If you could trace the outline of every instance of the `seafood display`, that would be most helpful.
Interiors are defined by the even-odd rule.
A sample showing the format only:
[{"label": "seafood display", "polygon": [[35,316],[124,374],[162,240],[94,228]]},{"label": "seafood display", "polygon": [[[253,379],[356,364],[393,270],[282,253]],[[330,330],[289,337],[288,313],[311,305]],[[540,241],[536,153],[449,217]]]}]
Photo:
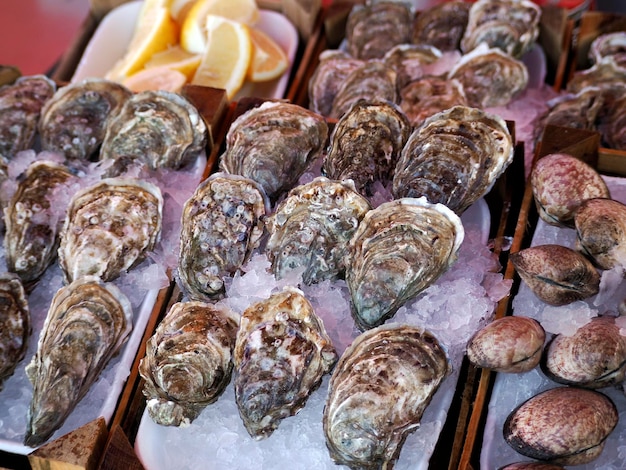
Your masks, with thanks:
[{"label": "seafood display", "polygon": [[31,332],[31,318],[28,300],[21,281],[17,275],[10,273],[3,273],[0,277],[0,323],[1,327],[0,332],[0,391],[2,388],[4,379],[12,375],[18,363],[24,357]]},{"label": "seafood display", "polygon": [[427,331],[406,325],[388,324],[367,331],[358,336],[342,355],[332,374],[323,419],[324,431],[329,452],[335,463],[354,468],[390,468],[398,457],[406,436],[418,427],[424,410],[449,370],[448,360],[445,352],[435,337]]},{"label": "seafood display", "polygon": [[28,423],[24,444],[34,447],[45,442],[64,421],[98,376],[109,360],[125,342],[132,328],[132,310],[129,300],[117,287],[90,276],[85,276],[59,289],[52,301],[38,343],[37,352],[25,369],[34,390],[28,413]]},{"label": "seafood display", "polygon": [[212,403],[217,399],[231,379],[232,365],[232,355],[240,316],[228,309],[200,301],[176,302],[172,306],[147,343],[145,356],[140,360],[139,371],[144,380],[143,393],[147,399],[146,407],[152,419],[160,425],[177,426],[188,426],[206,406]]}]

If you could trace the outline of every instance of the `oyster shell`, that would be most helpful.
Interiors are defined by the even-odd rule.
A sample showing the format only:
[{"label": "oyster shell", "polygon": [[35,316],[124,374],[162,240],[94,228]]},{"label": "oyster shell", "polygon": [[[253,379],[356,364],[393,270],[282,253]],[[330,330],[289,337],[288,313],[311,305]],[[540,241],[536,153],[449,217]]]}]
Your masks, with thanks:
[{"label": "oyster shell", "polygon": [[240,316],[227,308],[199,301],[174,303],[147,343],[145,357],[140,360],[139,372],[144,381],[143,393],[147,401],[146,405],[149,415],[157,424],[169,426],[187,426],[198,416],[205,407],[217,400],[231,379],[232,365],[232,355]]},{"label": "oyster shell", "polygon": [[370,469],[391,468],[399,455],[405,438],[419,426],[423,412],[450,369],[446,354],[436,338],[428,332],[410,325],[388,324],[373,329],[359,335],[345,351],[338,362],[331,377],[323,418],[323,427],[330,456],[338,465],[346,465],[353,469]]},{"label": "oyster shell", "polygon": [[88,160],[97,153],[104,138],[106,128],[110,119],[122,106],[131,95],[130,90],[116,82],[98,78],[88,78],[79,82],[73,83],[58,89],[52,97],[46,103],[42,110],[38,128],[40,136],[42,149],[52,151],[63,155],[70,160]]},{"label": "oyster shell", "polygon": [[499,468],[498,470],[565,470],[565,468],[559,465],[556,465],[538,462],[515,462],[517,463],[512,463]]},{"label": "oyster shell", "polygon": [[10,273],[1,273],[0,278],[0,325],[3,325],[0,329],[0,391],[5,379],[12,375],[17,365],[25,356],[31,331],[31,321],[28,300],[21,281],[17,275]]},{"label": "oyster shell", "polygon": [[298,105],[285,102],[266,102],[261,105],[246,112],[240,116],[231,124],[226,137],[226,151],[221,155],[220,167],[222,171],[247,177],[259,183],[271,200],[276,200],[281,194],[295,186],[298,180],[311,163],[321,155],[327,142],[328,126],[323,117]]},{"label": "oyster shell", "polygon": [[580,253],[567,247],[554,244],[547,244],[526,248],[510,255],[510,259],[520,277],[540,300],[551,305],[559,306],[588,298],[598,293],[600,282],[600,275],[591,262]]},{"label": "oyster shell", "polygon": [[448,74],[448,79],[457,79],[462,85],[468,102],[470,106],[487,108],[486,107],[504,106],[525,90],[528,84],[528,71],[525,64],[521,61],[495,47],[489,48],[486,44],[482,44],[463,56],[453,67]]},{"label": "oyster shell", "polygon": [[460,43],[466,29],[469,17],[469,10],[472,4],[465,1],[448,1],[433,5],[417,13],[413,26],[412,37],[413,44],[427,44],[435,47],[442,51],[453,51],[460,48]]},{"label": "oyster shell", "polygon": [[549,225],[574,227],[574,214],[581,202],[587,199],[601,197],[610,198],[610,192],[602,177],[594,168],[578,158],[568,154],[557,153],[544,156],[537,161],[530,175],[530,179],[534,200],[539,216]]},{"label": "oyster shell", "polygon": [[626,150],[626,82],[621,84],[604,88],[603,93],[604,106],[598,116],[596,127],[601,135],[603,145],[609,148],[620,150]]},{"label": "oyster shell", "polygon": [[579,386],[587,388],[599,388],[622,383],[626,377],[626,337],[620,334],[620,328],[615,322],[615,318],[610,316],[594,317],[590,322],[582,326],[571,336],[560,334],[556,336],[547,344],[541,364],[543,372],[551,379],[562,384]]},{"label": "oyster shell", "polygon": [[561,465],[581,465],[592,461],[600,455],[604,447],[605,440],[618,423],[618,411],[610,398],[596,391],[579,388],[557,387],[537,394],[516,408],[506,419],[503,432],[506,442],[519,453],[535,459]]},{"label": "oyster shell", "polygon": [[287,198],[280,203],[273,214],[267,219],[266,226],[270,235],[266,247],[266,253],[272,264],[272,271],[279,280],[292,270],[305,269],[302,275],[304,284],[311,284],[342,276],[345,270],[345,258],[348,243],[363,217],[370,208],[369,202],[355,190],[354,185],[349,181],[335,181],[322,177],[318,177],[310,183],[298,186],[291,190]]},{"label": "oyster shell", "polygon": [[448,79],[444,77],[427,76],[412,81],[408,83],[400,90],[399,105],[411,123],[413,127],[417,127],[421,125],[425,119],[439,112],[455,106],[467,106],[468,102],[463,87],[459,81],[455,79]]},{"label": "oyster shell", "polygon": [[626,206],[618,201],[604,198],[595,198],[584,201],[577,210],[574,220],[577,238],[577,248],[590,258],[598,266],[602,269],[611,269],[615,267],[626,268]]},{"label": "oyster shell", "polygon": [[208,300],[221,297],[224,290],[224,277],[232,275],[248,260],[254,250],[259,244],[263,231],[263,218],[270,212],[269,202],[260,186],[252,180],[241,176],[224,173],[215,173],[200,184],[183,208],[181,223],[181,235],[178,265],[178,274],[182,286],[190,298],[197,300]]},{"label": "oyster shell", "polygon": [[571,93],[577,94],[585,89],[590,88],[595,89],[608,87],[623,84],[626,79],[626,67],[621,67],[616,64],[614,57],[606,57],[603,61],[598,63],[587,69],[575,71],[567,83],[566,90]]},{"label": "oyster shell", "polygon": [[411,126],[407,118],[399,107],[393,103],[361,100],[353,105],[350,110],[339,119],[330,136],[330,144],[323,165],[323,171],[329,178],[339,180],[350,179],[354,181],[356,190],[365,195],[371,195],[373,191],[372,186],[375,182],[385,183],[391,179],[395,165],[411,131]]},{"label": "oyster shell", "polygon": [[434,47],[426,44],[401,44],[392,48],[383,56],[382,60],[397,73],[396,84],[399,90],[407,83],[421,77],[425,74],[424,69],[426,65],[434,63],[441,58],[442,52]]},{"label": "oyster shell", "polygon": [[539,23],[541,16],[541,7],[529,0],[478,0],[470,7],[468,22],[461,43],[461,50],[466,53],[478,47],[482,42],[491,47],[496,47],[517,58],[532,48],[539,34]]},{"label": "oyster shell", "polygon": [[132,310],[129,300],[113,284],[106,284],[91,276],[86,276],[60,288],[53,298],[38,342],[37,351],[26,368],[27,375],[33,386],[33,395],[28,412],[28,423],[24,443],[33,448],[46,441],[63,423],[97,378],[112,356],[120,350],[132,328]]},{"label": "oyster shell", "polygon": [[249,434],[258,441],[271,435],[283,419],[296,413],[304,406],[311,392],[319,386],[323,375],[328,373],[337,360],[337,354],[324,328],[322,320],[318,318],[309,302],[299,289],[287,287],[281,292],[272,294],[269,298],[250,305],[242,314],[233,355],[235,396],[240,415]]},{"label": "oyster shell", "polygon": [[64,166],[51,161],[39,160],[32,163],[18,183],[18,187],[5,211],[4,217],[6,229],[4,240],[4,251],[8,270],[17,274],[25,285],[31,285],[37,281],[56,257],[60,239],[59,234],[64,222],[66,206],[60,202],[64,198],[55,195],[62,186],[68,187],[76,177]]},{"label": "oyster shell", "polygon": [[156,185],[142,180],[118,178],[108,178],[76,193],[71,199],[61,233],[61,239],[58,251],[59,262],[67,282],[71,282],[85,275],[95,275],[106,281],[114,279],[122,272],[127,270],[144,259],[146,253],[152,250],[160,237],[162,221],[163,200],[160,189]]},{"label": "oyster shell", "polygon": [[457,106],[428,117],[422,125],[414,130],[404,147],[394,172],[392,192],[395,198],[424,196],[432,203],[442,203],[459,214],[488,192],[513,159],[513,141],[505,122],[500,117],[475,108],[463,106]]},{"label": "oyster shell", "polygon": [[609,33],[601,34],[592,41],[588,52],[589,58],[593,64],[603,62],[608,56],[613,59],[615,64],[621,67],[626,67],[626,31],[618,31]]},{"label": "oyster shell", "polygon": [[346,269],[346,281],[352,298],[352,313],[358,327],[362,330],[369,329],[379,325],[392,316],[408,300],[414,297],[440,277],[457,258],[457,253],[464,237],[464,230],[460,218],[444,205],[428,203],[425,198],[401,198],[381,205],[367,213],[350,241]]},{"label": "oyster shell", "polygon": [[597,88],[585,88],[575,94],[569,93],[560,96],[547,102],[548,109],[544,115],[539,119],[536,133],[540,132],[548,125],[581,129],[595,130],[595,124],[598,116],[604,104],[604,98]]},{"label": "oyster shell", "polygon": [[544,329],[539,322],[529,317],[517,316],[506,316],[495,320],[479,330],[469,339],[467,346],[467,358],[474,366],[506,373],[520,373],[532,370],[540,361],[546,336]]},{"label": "oyster shell", "polygon": [[108,124],[100,152],[100,161],[110,159],[114,161],[109,176],[114,176],[123,172],[132,164],[142,164],[151,169],[166,168],[179,169],[193,162],[205,150],[208,139],[208,131],[205,123],[198,111],[186,98],[176,93],[165,91],[146,91],[133,94],[123,105]]}]

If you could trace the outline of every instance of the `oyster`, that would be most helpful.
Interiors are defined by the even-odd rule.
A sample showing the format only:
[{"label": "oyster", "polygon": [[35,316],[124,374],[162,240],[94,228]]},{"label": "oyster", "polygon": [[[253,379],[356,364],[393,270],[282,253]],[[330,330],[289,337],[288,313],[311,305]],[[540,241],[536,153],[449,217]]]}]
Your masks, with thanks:
[{"label": "oyster", "polygon": [[392,48],[383,56],[382,60],[391,68],[397,72],[396,84],[398,89],[402,88],[405,84],[411,81],[422,77],[425,73],[424,69],[426,65],[434,63],[441,58],[442,52],[434,47],[426,44],[401,44]]},{"label": "oyster", "polygon": [[506,316],[495,320],[479,330],[471,337],[467,345],[467,355],[469,362],[478,367],[489,369],[499,372],[512,373],[520,373],[532,370],[540,361],[546,335],[544,330],[540,323],[532,318],[520,316]]},{"label": "oyster", "polygon": [[147,343],[145,357],[140,360],[139,372],[144,381],[143,393],[147,401],[146,405],[149,415],[157,424],[169,426],[187,426],[197,417],[206,406],[216,401],[230,381],[232,369],[232,355],[240,316],[227,308],[199,301],[174,303]]},{"label": "oyster", "polygon": [[459,81],[455,79],[447,79],[443,77],[431,76],[427,76],[412,81],[406,84],[400,91],[399,105],[411,123],[413,127],[417,127],[423,123],[425,119],[439,112],[455,106],[467,106],[468,102],[463,87]]},{"label": "oyster", "polygon": [[199,185],[190,199],[186,201],[182,214],[178,273],[182,286],[190,298],[197,300],[208,300],[220,297],[224,290],[223,277],[233,275],[248,260],[254,250],[258,245],[263,232],[263,219],[270,210],[269,202],[260,186],[255,182],[245,177],[216,172]]},{"label": "oyster", "polygon": [[19,361],[24,358],[31,332],[31,321],[28,300],[21,281],[17,275],[10,273],[2,273],[0,277],[0,325],[3,325],[0,329],[0,391],[2,387],[2,382],[7,378],[12,375]]},{"label": "oyster", "polygon": [[516,58],[520,57],[526,52],[532,48],[539,34],[539,23],[541,16],[541,7],[529,0],[478,0],[470,7],[468,22],[461,43],[461,50],[466,53],[478,47],[481,43],[485,43],[490,47],[496,47]]},{"label": "oyster", "polygon": [[615,267],[626,268],[626,205],[612,199],[602,198],[595,198],[584,201],[577,210],[574,220],[577,238],[577,248],[592,259],[594,263],[602,269],[611,269]]},{"label": "oyster", "polygon": [[279,204],[275,211],[267,220],[266,226],[270,234],[266,247],[266,253],[272,264],[272,270],[277,278],[283,278],[288,272],[299,269],[305,269],[302,275],[304,284],[311,284],[330,279],[335,279],[343,275],[348,242],[357,228],[361,219],[370,208],[368,201],[356,191],[351,181],[335,181],[322,177],[318,177],[310,183],[293,188],[286,199]]},{"label": "oyster", "polygon": [[573,227],[574,223],[574,214],[581,202],[587,199],[601,197],[610,198],[610,192],[604,180],[594,168],[580,159],[568,154],[557,153],[544,156],[537,161],[531,173],[530,180],[534,199],[539,216],[547,223],[551,225]]},{"label": "oyster", "polygon": [[403,2],[379,0],[362,4],[357,4],[353,6],[348,16],[345,28],[346,51],[353,57],[360,59],[373,59],[382,58],[384,54],[398,44],[410,43],[411,39],[413,23],[413,14],[409,5]]},{"label": "oyster", "polygon": [[582,326],[571,336],[560,334],[556,336],[547,344],[542,361],[542,369],[549,378],[562,384],[579,386],[587,388],[599,388],[622,383],[626,377],[626,336],[620,335],[620,327],[615,322],[615,318],[610,316],[594,317],[590,322]]},{"label": "oyster", "polygon": [[600,275],[591,262],[580,253],[567,247],[554,244],[547,244],[526,248],[510,255],[510,259],[521,278],[538,298],[548,304],[557,306],[564,305],[588,298],[598,293],[600,282]]},{"label": "oyster", "polygon": [[114,279],[122,272],[127,270],[144,259],[146,253],[153,249],[161,235],[163,200],[160,189],[154,184],[140,180],[119,178],[109,178],[77,192],[71,199],[61,233],[61,239],[58,251],[59,262],[67,282],[71,282],[85,275],[95,275],[106,281]]},{"label": "oyster", "polygon": [[144,91],[132,95],[109,122],[100,151],[100,160],[114,160],[110,176],[122,173],[133,163],[146,165],[150,169],[166,168],[179,169],[193,162],[205,150],[208,140],[208,131],[205,123],[198,111],[186,98],[176,93],[165,91]]},{"label": "oyster", "polygon": [[392,468],[399,455],[405,438],[419,426],[422,415],[442,381],[450,370],[446,354],[436,338],[428,332],[410,325],[388,324],[373,329],[359,335],[345,351],[334,369],[329,385],[329,390],[323,415],[323,427],[330,456],[338,465],[346,465],[353,469],[371,469]]},{"label": "oyster", "polygon": [[38,342],[37,351],[26,368],[27,375],[33,386],[33,396],[29,407],[27,429],[24,443],[33,448],[46,441],[63,423],[95,381],[112,356],[120,350],[132,328],[132,310],[129,300],[113,284],[106,284],[91,276],[86,276],[61,288],[53,298]]},{"label": "oyster", "polygon": [[424,196],[432,203],[442,203],[459,214],[487,193],[513,159],[513,141],[505,122],[498,116],[487,113],[481,109],[462,106],[456,106],[427,118],[422,125],[414,130],[403,149],[394,173],[392,191],[395,198]]},{"label": "oyster", "polygon": [[323,171],[329,178],[339,180],[350,179],[354,181],[356,190],[365,195],[370,195],[374,192],[372,187],[374,183],[385,183],[391,179],[395,165],[411,131],[411,126],[407,118],[398,106],[390,102],[380,102],[361,100],[353,105],[350,110],[339,119],[330,136],[330,144],[323,165]]},{"label": "oyster", "polygon": [[548,125],[581,129],[595,130],[596,120],[604,104],[604,98],[597,88],[585,88],[575,94],[567,93],[547,102],[548,109],[544,115],[538,120],[537,131],[542,131]]},{"label": "oyster", "polygon": [[618,423],[618,411],[610,398],[596,391],[579,388],[559,387],[539,393],[517,407],[505,420],[503,432],[506,442],[519,453],[538,460],[561,465],[581,465],[592,461],[600,455],[604,447],[605,440]]},{"label": "oyster", "polygon": [[122,106],[126,100],[130,98],[132,92],[122,85],[105,79],[95,78],[88,78],[79,82],[70,84],[58,89],[51,99],[47,101],[42,110],[39,122],[39,131],[42,149],[59,153],[71,160],[89,160],[98,150],[103,140],[106,128],[110,119]]},{"label": "oyster", "polygon": [[413,26],[412,37],[413,44],[427,44],[435,47],[442,51],[452,51],[460,48],[460,42],[466,29],[469,17],[469,10],[472,4],[465,1],[448,1],[435,4],[417,13]]},{"label": "oyster", "polygon": [[221,155],[220,167],[222,171],[247,177],[259,183],[271,200],[275,200],[283,193],[293,187],[309,165],[321,155],[327,142],[328,126],[323,117],[298,105],[285,102],[266,102],[261,105],[246,112],[233,121],[226,136],[226,151]]},{"label": "oyster", "polygon": [[615,64],[621,67],[626,67],[626,31],[618,31],[609,33],[601,34],[592,41],[588,52],[589,58],[593,64],[603,62],[608,56],[613,59]]},{"label": "oyster", "polygon": [[25,285],[30,285],[37,281],[56,257],[59,244],[59,233],[64,222],[66,205],[60,192],[60,187],[68,187],[76,177],[64,166],[51,161],[39,160],[32,163],[18,183],[18,187],[5,211],[6,233],[4,239],[5,256],[8,270],[17,274]]},{"label": "oyster", "polygon": [[442,204],[431,204],[424,199],[402,198],[381,205],[367,213],[350,241],[346,269],[346,281],[352,298],[352,313],[358,327],[363,330],[375,327],[394,315],[405,302],[414,297],[440,277],[457,258],[457,253],[464,237],[464,229],[460,219],[456,214]]},{"label": "oyster", "polygon": [[[56,84],[44,75],[20,76],[14,83],[0,87],[0,159],[10,159],[18,152],[32,147],[35,137],[42,107],[52,97],[56,90]],[[7,162],[1,162],[2,167]]]},{"label": "oyster", "polygon": [[299,289],[287,287],[281,292],[272,294],[269,298],[250,305],[242,314],[233,355],[235,396],[240,415],[249,434],[258,441],[271,435],[283,419],[297,413],[305,404],[311,392],[319,386],[323,375],[328,373],[337,360],[337,354],[324,328],[322,320],[318,318],[309,302]]},{"label": "oyster", "polygon": [[585,89],[590,88],[594,89],[603,88],[616,85],[622,85],[626,79],[626,67],[621,67],[616,64],[614,57],[606,57],[603,61],[596,64],[589,68],[576,71],[568,81],[566,88],[569,93],[577,94]]},{"label": "oyster", "polygon": [[510,464],[504,466],[499,468],[498,470],[565,470],[565,468],[559,465],[537,462],[528,462],[518,462]]},{"label": "oyster", "polygon": [[487,108],[486,107],[505,106],[526,89],[528,82],[528,71],[524,63],[494,47],[488,48],[486,44],[482,44],[463,56],[448,73],[448,79],[457,79],[462,85],[468,102],[470,106]]},{"label": "oyster", "polygon": [[620,150],[626,150],[626,83],[620,83],[622,84],[603,89],[603,98],[605,104],[598,116],[596,127],[601,135],[603,145],[609,148]]}]

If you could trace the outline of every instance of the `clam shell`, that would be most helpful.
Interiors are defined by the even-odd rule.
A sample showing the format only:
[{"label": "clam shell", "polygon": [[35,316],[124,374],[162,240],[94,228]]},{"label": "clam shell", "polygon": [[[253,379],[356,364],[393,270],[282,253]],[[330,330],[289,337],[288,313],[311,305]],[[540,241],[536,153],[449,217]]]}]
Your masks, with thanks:
[{"label": "clam shell", "polygon": [[517,407],[505,420],[503,432],[506,442],[519,453],[535,459],[561,465],[581,465],[592,461],[598,457],[604,448],[605,440],[618,423],[618,412],[613,402],[606,396],[596,391],[579,388],[559,387],[539,393]]},{"label": "clam shell", "polygon": [[26,352],[31,331],[31,320],[28,299],[20,279],[17,275],[10,273],[1,273],[0,278],[0,325],[3,325],[0,329],[0,391],[2,387],[2,382],[7,378],[12,375],[19,362],[24,358]]}]

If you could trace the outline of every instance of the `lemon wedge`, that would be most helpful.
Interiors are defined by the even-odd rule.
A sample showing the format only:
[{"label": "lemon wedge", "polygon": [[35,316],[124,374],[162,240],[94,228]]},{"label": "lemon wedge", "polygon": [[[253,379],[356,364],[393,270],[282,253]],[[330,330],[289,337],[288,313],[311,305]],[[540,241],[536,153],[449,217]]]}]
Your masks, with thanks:
[{"label": "lemon wedge", "polygon": [[284,50],[268,35],[257,28],[251,27],[250,33],[253,49],[253,53],[252,58],[248,72],[248,79],[253,82],[259,82],[268,81],[280,77],[287,69],[289,65],[289,60]]},{"label": "lemon wedge", "polygon": [[201,61],[201,54],[193,54],[186,51],[178,44],[154,55],[145,63],[145,68],[163,67],[180,72],[186,76],[188,80],[191,80]]}]

